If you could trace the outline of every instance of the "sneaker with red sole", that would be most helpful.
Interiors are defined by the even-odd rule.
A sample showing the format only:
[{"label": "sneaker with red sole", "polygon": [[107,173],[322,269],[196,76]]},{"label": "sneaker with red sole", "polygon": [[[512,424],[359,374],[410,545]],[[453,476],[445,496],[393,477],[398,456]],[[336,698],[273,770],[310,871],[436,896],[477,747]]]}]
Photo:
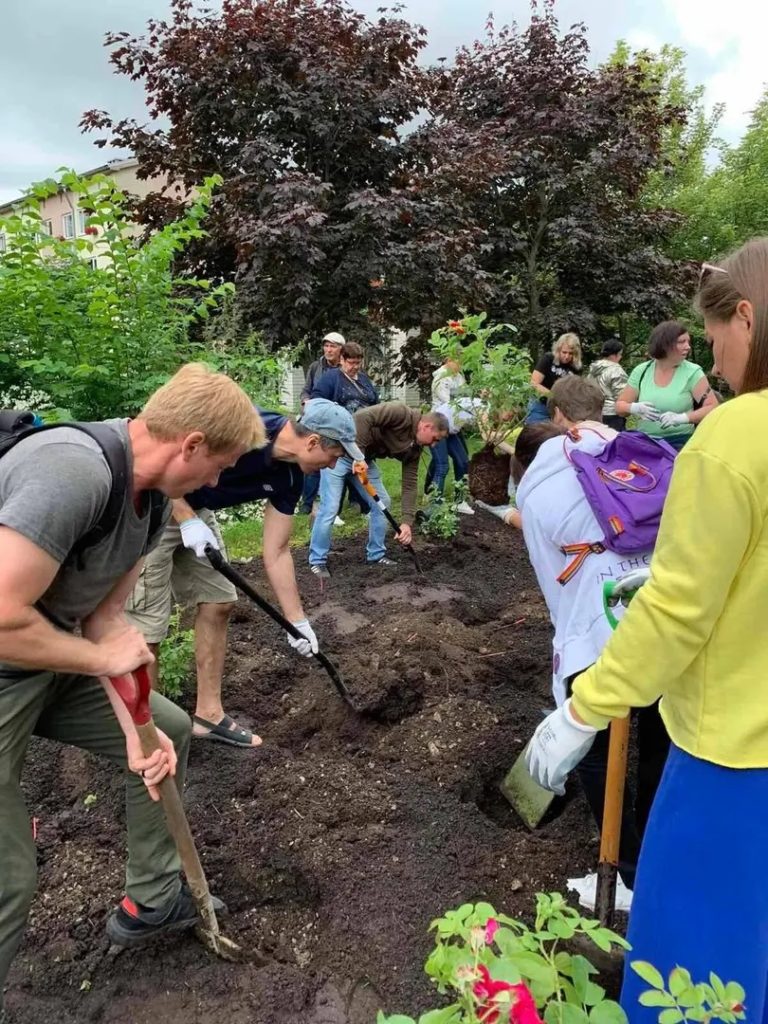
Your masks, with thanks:
[{"label": "sneaker with red sole", "polygon": [[[183,884],[179,893],[175,899],[158,908],[149,908],[138,904],[126,895],[117,908],[109,916],[106,923],[107,936],[115,946],[131,947],[145,944],[166,935],[191,929],[199,923],[199,916],[191,893],[187,885]],[[213,909],[218,914],[227,910],[222,901],[212,896]]]}]

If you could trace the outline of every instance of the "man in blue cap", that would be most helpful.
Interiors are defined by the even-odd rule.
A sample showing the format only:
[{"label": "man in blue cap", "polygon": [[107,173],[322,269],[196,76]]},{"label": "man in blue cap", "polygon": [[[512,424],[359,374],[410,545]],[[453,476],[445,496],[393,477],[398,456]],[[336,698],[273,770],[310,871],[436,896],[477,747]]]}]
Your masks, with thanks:
[{"label": "man in blue cap", "polygon": [[284,616],[296,626],[306,639],[287,638],[296,652],[309,658],[318,651],[317,638],[305,614],[297,587],[290,545],[294,511],[302,492],[304,474],[335,466],[338,458],[363,459],[355,440],[355,424],[352,415],[340,406],[325,399],[314,399],[306,403],[299,419],[260,410],[268,441],[264,447],[247,452],[232,467],[223,471],[215,487],[205,486],[173,502],[173,516],[155,550],[146,559],[142,573],[127,606],[127,614],[142,633],[156,657],[168,629],[174,600],[186,606],[195,606],[195,650],[197,681],[197,696],[192,738],[213,740],[249,749],[262,743],[260,738],[225,714],[222,703],[222,685],[228,621],[237,599],[236,589],[211,566],[205,556],[206,544],[224,550],[214,511],[266,498],[263,537],[263,559],[266,572]]}]

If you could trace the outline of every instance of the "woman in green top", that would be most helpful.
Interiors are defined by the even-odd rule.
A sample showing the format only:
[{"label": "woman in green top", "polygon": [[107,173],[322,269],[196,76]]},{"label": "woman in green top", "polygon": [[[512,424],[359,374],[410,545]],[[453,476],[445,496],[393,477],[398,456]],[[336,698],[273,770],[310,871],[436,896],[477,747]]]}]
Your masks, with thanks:
[{"label": "woman in green top", "polygon": [[651,436],[663,439],[679,450],[691,436],[695,427],[718,403],[701,367],[686,360],[691,348],[689,333],[685,325],[677,321],[664,321],[654,328],[649,340],[648,352],[650,359],[634,368],[626,385],[616,401],[616,413],[624,417],[635,415],[640,421],[638,429]]}]

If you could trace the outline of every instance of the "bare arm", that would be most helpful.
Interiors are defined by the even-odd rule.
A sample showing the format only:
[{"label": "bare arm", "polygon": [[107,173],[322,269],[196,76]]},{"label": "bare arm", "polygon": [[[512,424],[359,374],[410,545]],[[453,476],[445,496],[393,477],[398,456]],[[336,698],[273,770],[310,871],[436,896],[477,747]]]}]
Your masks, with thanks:
[{"label": "bare arm", "polygon": [[184,498],[172,499],[172,517],[175,522],[179,524],[189,519],[197,517],[197,512],[191,508]]},{"label": "bare arm", "polygon": [[534,369],[531,374],[530,383],[533,388],[543,397],[547,397],[550,393],[549,389],[543,386],[544,375],[539,371]]},{"label": "bare arm", "polygon": [[290,540],[293,524],[293,517],[280,512],[268,503],[265,511],[263,537],[263,560],[266,573],[285,617],[292,622],[298,622],[306,618],[298,591],[292,555],[290,549]]},{"label": "bare arm", "polygon": [[639,393],[637,389],[627,384],[621,392],[615,403],[617,414],[626,417],[630,416],[630,405],[638,400]]},{"label": "bare arm", "polygon": [[120,675],[150,661],[152,656],[138,631],[132,629],[95,641],[68,633],[53,626],[34,606],[50,587],[60,567],[57,561],[31,541],[10,527],[0,526],[0,660],[24,668],[95,675]]},{"label": "bare arm", "polygon": [[691,392],[694,399],[697,402],[703,401],[701,408],[692,410],[687,414],[689,421],[693,424],[697,424],[703,420],[711,411],[717,407],[719,403],[715,394],[712,390],[706,377],[698,381]]}]

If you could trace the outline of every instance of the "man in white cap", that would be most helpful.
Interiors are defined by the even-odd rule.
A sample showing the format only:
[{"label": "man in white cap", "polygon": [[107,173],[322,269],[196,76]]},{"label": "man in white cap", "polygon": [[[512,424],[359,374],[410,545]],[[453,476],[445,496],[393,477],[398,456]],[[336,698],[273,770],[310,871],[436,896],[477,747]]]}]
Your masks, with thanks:
[{"label": "man in white cap", "polygon": [[[341,351],[346,342],[344,336],[337,332],[328,332],[323,339],[323,356],[311,363],[306,375],[305,383],[300,397],[302,408],[311,397],[313,389],[319,379],[326,370],[339,367]],[[300,505],[300,511],[305,514],[310,515],[319,491],[320,481],[320,471],[306,474]],[[342,521],[337,518],[336,525],[341,525]]]},{"label": "man in white cap", "polygon": [[302,406],[310,399],[313,388],[319,378],[326,370],[339,367],[341,351],[346,342],[344,336],[337,332],[330,332],[323,337],[323,353],[320,358],[311,363],[306,375],[305,384],[301,394],[301,402]]}]

